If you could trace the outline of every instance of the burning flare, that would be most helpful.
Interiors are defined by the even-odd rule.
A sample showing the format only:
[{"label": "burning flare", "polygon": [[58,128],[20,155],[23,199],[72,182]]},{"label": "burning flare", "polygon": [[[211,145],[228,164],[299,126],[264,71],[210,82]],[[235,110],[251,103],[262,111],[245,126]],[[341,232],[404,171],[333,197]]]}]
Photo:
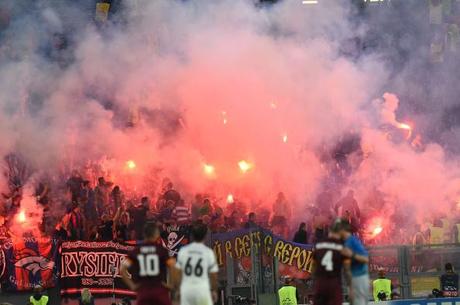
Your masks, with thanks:
[{"label": "burning flare", "polygon": [[26,216],[25,211],[22,211],[18,213],[17,218],[18,222],[22,223],[26,222]]},{"label": "burning flare", "polygon": [[283,142],[283,143],[287,143],[288,141],[288,135],[286,134],[284,134],[282,138]]},{"label": "burning flare", "polygon": [[228,204],[230,204],[234,203],[234,198],[232,194],[228,194],[227,199],[228,200],[226,200]]},{"label": "burning flare", "polygon": [[376,237],[378,235],[383,231],[383,227],[379,226],[376,226],[372,231],[372,237]]},{"label": "burning flare", "polygon": [[135,169],[136,167],[136,163],[132,160],[128,160],[126,163],[127,168],[131,170]]},{"label": "burning flare", "polygon": [[410,139],[412,135],[412,127],[409,125],[405,123],[398,123],[397,126],[399,128],[407,131],[406,138],[406,139]]},{"label": "burning flare", "polygon": [[205,174],[209,176],[214,174],[215,172],[215,167],[213,165],[209,164],[204,164],[203,166],[203,170]]},{"label": "burning flare", "polygon": [[226,111],[222,111],[223,124],[226,125],[228,122],[227,115]]},{"label": "burning flare", "polygon": [[252,164],[244,160],[242,160],[238,162],[238,165],[242,173],[245,173],[250,170],[253,166]]}]

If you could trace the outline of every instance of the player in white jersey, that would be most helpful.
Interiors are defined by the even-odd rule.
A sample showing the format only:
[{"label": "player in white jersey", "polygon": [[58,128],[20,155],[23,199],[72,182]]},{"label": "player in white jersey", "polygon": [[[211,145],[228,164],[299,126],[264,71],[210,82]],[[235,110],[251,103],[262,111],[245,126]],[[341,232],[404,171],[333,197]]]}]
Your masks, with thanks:
[{"label": "player in white jersey", "polygon": [[191,233],[193,242],[181,249],[178,254],[176,267],[180,270],[180,305],[213,305],[217,300],[217,280],[218,266],[213,250],[203,244],[207,233],[207,227],[202,224],[197,224],[192,227]]}]

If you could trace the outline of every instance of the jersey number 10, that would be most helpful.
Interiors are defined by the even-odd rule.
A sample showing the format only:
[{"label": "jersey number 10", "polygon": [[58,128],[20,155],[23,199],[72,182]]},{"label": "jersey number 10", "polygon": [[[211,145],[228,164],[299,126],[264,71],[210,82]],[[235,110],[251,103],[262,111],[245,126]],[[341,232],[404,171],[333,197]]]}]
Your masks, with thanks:
[{"label": "jersey number 10", "polygon": [[139,275],[143,277],[148,276],[158,276],[160,272],[159,256],[156,254],[139,254],[137,257],[139,264]]}]

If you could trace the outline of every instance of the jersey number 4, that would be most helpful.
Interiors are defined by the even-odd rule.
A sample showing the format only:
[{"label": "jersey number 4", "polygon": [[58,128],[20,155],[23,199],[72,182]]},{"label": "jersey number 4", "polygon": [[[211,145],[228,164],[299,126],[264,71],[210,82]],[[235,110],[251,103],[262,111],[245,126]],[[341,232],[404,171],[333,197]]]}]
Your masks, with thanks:
[{"label": "jersey number 4", "polygon": [[159,256],[156,254],[139,254],[137,257],[139,264],[139,275],[144,277],[147,276],[158,276],[160,272],[160,267]]},{"label": "jersey number 4", "polygon": [[333,271],[334,267],[333,260],[333,252],[329,250],[329,251],[326,252],[321,261],[321,265],[325,268],[326,271]]},{"label": "jersey number 4", "polygon": [[201,277],[203,273],[203,268],[201,265],[202,261],[201,257],[194,266],[191,263],[192,258],[190,257],[189,257],[185,266],[184,273],[186,274],[184,275],[191,276],[193,272],[196,277]]}]

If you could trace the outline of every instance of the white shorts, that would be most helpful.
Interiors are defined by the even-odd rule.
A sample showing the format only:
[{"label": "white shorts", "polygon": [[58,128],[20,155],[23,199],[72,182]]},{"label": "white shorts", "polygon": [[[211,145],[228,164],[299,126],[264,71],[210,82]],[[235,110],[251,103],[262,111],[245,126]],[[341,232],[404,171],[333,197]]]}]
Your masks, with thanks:
[{"label": "white shorts", "polygon": [[195,286],[189,285],[185,286],[182,286],[180,290],[180,305],[213,305],[211,293],[209,286],[203,286],[197,285]]}]

